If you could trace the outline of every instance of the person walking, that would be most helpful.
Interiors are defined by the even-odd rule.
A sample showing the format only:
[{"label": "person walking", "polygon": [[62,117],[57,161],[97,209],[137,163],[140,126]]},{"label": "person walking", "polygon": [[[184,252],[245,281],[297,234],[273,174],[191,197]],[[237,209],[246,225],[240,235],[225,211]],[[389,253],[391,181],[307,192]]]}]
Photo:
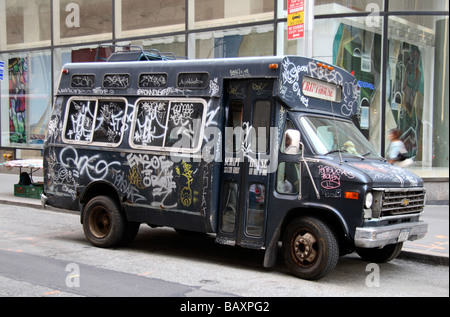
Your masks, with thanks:
[{"label": "person walking", "polygon": [[401,134],[400,130],[396,129],[389,130],[389,136],[391,143],[389,147],[388,152],[387,158],[389,163],[394,164],[401,167],[405,167],[409,166],[413,163],[412,159],[408,157],[408,152],[403,142],[400,138]]}]

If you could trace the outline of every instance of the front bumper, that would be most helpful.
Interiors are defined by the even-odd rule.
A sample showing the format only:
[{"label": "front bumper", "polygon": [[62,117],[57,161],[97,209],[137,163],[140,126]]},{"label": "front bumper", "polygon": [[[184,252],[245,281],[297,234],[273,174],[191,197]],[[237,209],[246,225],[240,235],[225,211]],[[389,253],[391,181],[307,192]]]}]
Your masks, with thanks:
[{"label": "front bumper", "polygon": [[355,239],[355,246],[362,248],[380,248],[390,244],[398,243],[406,241],[412,241],[420,239],[424,237],[428,231],[428,224],[422,221],[418,221],[416,222],[411,222],[399,224],[374,227],[360,227],[356,228]]}]

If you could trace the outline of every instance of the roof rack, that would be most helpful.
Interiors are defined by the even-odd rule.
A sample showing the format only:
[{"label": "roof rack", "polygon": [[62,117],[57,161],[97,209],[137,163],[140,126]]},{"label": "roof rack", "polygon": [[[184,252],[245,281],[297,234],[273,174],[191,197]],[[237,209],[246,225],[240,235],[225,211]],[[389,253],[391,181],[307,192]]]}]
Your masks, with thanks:
[{"label": "roof rack", "polygon": [[[163,61],[167,60],[188,59],[184,57],[177,57],[174,53],[170,52],[166,52],[162,53],[155,49],[150,49],[145,52],[141,46],[133,45],[104,45],[100,44],[97,48],[97,51],[95,61],[117,62],[134,61]],[[100,57],[100,50],[103,48],[108,48],[112,50],[111,54],[108,58]],[[121,48],[122,50],[116,52],[116,48]]]}]

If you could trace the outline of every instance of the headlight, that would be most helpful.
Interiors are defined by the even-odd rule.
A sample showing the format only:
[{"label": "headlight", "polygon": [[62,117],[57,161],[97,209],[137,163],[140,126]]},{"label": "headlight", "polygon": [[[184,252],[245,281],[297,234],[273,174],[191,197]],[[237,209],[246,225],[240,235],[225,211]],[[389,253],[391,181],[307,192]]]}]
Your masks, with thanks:
[{"label": "headlight", "polygon": [[371,192],[368,192],[366,195],[365,200],[365,204],[364,202],[365,208],[370,209],[372,207],[373,201],[373,196]]}]

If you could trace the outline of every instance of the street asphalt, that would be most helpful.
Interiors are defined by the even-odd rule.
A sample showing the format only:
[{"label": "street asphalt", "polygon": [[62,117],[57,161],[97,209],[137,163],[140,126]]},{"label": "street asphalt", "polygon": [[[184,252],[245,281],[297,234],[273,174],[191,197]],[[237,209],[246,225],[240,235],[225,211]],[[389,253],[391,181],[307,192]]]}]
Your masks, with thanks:
[{"label": "street asphalt", "polygon": [[[449,265],[449,205],[426,205],[423,216],[420,218],[429,224],[428,233],[423,239],[405,242],[401,253],[399,257],[412,260],[439,265]],[[6,204],[38,208],[42,208],[39,199],[19,197],[14,195],[14,184],[19,183],[19,169],[16,174],[0,174],[0,204]],[[42,177],[33,177],[35,182],[42,181]]]}]

